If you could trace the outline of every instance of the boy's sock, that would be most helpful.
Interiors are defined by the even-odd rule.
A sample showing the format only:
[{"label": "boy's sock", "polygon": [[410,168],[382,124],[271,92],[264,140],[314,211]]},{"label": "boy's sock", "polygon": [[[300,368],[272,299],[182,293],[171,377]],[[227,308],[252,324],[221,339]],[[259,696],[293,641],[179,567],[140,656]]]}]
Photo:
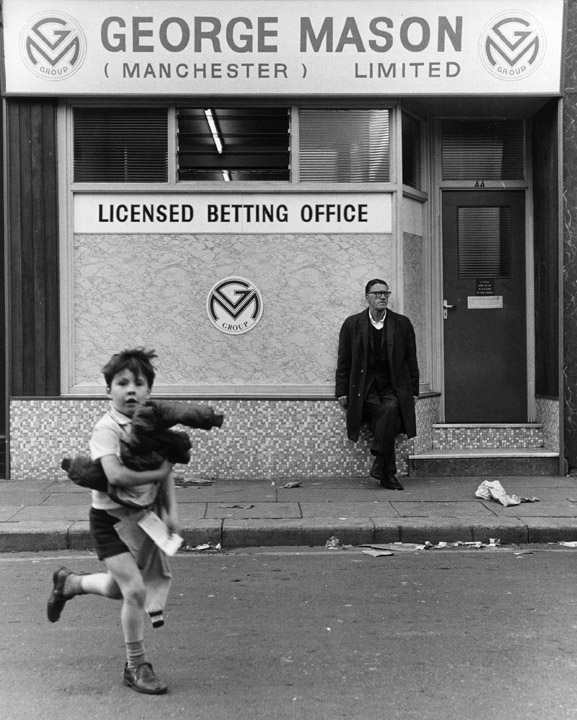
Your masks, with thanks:
[{"label": "boy's sock", "polygon": [[129,642],[124,643],[126,647],[127,665],[127,669],[134,669],[143,663],[148,662],[143,640],[139,641]]},{"label": "boy's sock", "polygon": [[149,612],[152,623],[153,628],[158,628],[163,626],[164,622],[163,611],[159,610],[160,611],[153,611]]},{"label": "boy's sock", "polygon": [[64,593],[65,597],[72,597],[78,595],[85,594],[81,584],[81,574],[72,573],[66,577],[64,584]]}]

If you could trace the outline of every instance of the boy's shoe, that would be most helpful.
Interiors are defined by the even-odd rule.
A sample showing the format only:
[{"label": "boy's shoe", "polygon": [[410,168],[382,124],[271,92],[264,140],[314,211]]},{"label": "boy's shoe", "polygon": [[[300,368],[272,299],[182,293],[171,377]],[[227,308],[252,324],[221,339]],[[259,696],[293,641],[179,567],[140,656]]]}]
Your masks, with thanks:
[{"label": "boy's shoe", "polygon": [[50,622],[55,622],[59,620],[65,604],[73,595],[65,596],[64,589],[66,578],[73,573],[65,567],[63,567],[53,573],[53,588],[47,603],[47,617]]},{"label": "boy's shoe", "polygon": [[126,663],[123,676],[123,681],[124,685],[130,687],[140,693],[156,695],[167,693],[167,685],[157,678],[153,670],[152,665],[148,662],[143,662],[135,668],[129,669]]}]

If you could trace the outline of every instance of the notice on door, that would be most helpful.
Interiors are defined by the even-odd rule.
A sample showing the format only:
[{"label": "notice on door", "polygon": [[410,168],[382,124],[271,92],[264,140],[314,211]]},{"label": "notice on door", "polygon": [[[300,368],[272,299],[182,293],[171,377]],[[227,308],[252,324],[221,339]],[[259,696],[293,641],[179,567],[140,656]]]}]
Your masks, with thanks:
[{"label": "notice on door", "polygon": [[467,309],[503,309],[503,296],[493,295],[495,296],[467,296]]},{"label": "notice on door", "polygon": [[476,279],[475,288],[476,286],[476,296],[491,296],[495,295],[494,279]]}]

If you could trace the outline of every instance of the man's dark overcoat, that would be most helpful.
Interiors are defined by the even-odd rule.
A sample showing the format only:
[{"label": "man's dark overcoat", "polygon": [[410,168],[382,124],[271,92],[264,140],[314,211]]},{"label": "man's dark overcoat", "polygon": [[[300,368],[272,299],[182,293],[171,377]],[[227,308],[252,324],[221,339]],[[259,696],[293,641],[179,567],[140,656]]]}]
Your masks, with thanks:
[{"label": "man's dark overcoat", "polygon": [[[357,442],[363,418],[363,406],[370,384],[367,380],[367,367],[369,344],[372,340],[370,329],[369,308],[362,312],[348,317],[344,322],[340,331],[335,390],[336,397],[348,396],[348,401],[346,417],[348,439]],[[419,372],[416,351],[416,341],[413,327],[409,319],[404,316],[387,309],[386,320],[386,340],[392,383],[399,402],[402,422],[402,430],[410,439],[416,435],[416,423],[414,397],[419,395]]]}]

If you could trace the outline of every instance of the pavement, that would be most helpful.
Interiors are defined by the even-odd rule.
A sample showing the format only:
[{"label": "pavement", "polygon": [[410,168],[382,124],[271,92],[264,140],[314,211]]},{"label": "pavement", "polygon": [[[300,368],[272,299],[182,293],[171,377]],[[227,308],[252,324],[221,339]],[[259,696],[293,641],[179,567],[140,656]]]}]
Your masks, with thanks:
[{"label": "pavement", "polygon": [[[180,521],[185,549],[195,549],[205,544],[230,548],[264,546],[324,546],[332,539],[333,544],[350,545],[401,543],[487,543],[494,539],[506,544],[577,542],[577,478],[568,477],[452,477],[400,478],[405,489],[401,492],[383,489],[372,478],[311,478],[293,481],[287,479],[198,481],[197,485],[182,481],[177,488]],[[87,518],[90,501],[90,493],[64,478],[52,481],[31,480],[21,481],[0,480],[0,552],[87,550],[92,548]],[[493,499],[480,499],[474,495],[483,481],[499,481],[506,493],[529,501],[507,506]]]}]

